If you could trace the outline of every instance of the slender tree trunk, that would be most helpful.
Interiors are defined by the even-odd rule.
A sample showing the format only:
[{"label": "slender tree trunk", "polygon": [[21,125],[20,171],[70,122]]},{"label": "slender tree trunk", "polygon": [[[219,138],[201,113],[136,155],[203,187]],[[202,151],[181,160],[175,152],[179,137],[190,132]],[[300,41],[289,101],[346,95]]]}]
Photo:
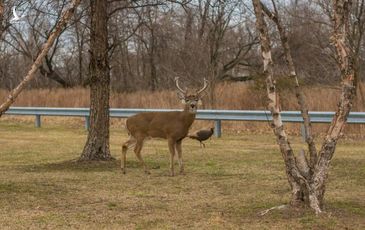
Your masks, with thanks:
[{"label": "slender tree trunk", "polygon": [[259,0],[253,0],[256,18],[256,26],[260,34],[261,47],[264,64],[264,74],[266,78],[268,101],[268,106],[273,118],[272,127],[276,136],[286,167],[286,172],[289,183],[292,189],[292,204],[302,203],[311,207],[317,214],[322,212],[323,208],[325,188],[325,184],[328,174],[329,165],[334,153],[337,142],[340,137],[346,123],[347,117],[351,109],[354,96],[355,96],[356,74],[354,66],[356,59],[348,37],[349,21],[349,9],[351,9],[351,1],[345,0],[333,0],[333,12],[334,30],[332,38],[334,46],[336,47],[337,59],[341,72],[342,82],[342,91],[337,111],[330,126],[319,153],[317,155],[314,142],[311,138],[310,131],[310,120],[303,96],[300,90],[297,81],[297,94],[298,102],[301,106],[303,118],[306,124],[307,142],[310,153],[310,160],[308,161],[303,150],[296,156],[295,156],[289,142],[283,126],[280,114],[279,101],[273,76],[273,64],[271,54],[270,40],[267,27],[263,15],[263,10],[277,24],[283,45],[290,71],[292,76],[296,77],[295,69],[292,60],[286,34],[277,17],[277,11],[274,4],[276,15],[270,13]]},{"label": "slender tree trunk", "polygon": [[[191,9],[187,9],[186,12],[185,30],[184,37],[184,54],[188,54],[191,48],[191,43],[193,35],[192,30],[194,19],[194,15],[192,10]],[[185,58],[187,58],[186,56]]]},{"label": "slender tree trunk", "polygon": [[64,12],[61,18],[57,23],[53,32],[51,33],[46,42],[43,46],[41,51],[38,55],[31,68],[25,77],[21,82],[16,88],[12,90],[7,99],[4,103],[0,105],[0,117],[10,106],[21,92],[29,83],[36,75],[37,71],[42,64],[42,62],[45,57],[57,38],[63,30],[64,28],[70,20],[81,0],[73,0],[69,9]]},{"label": "slender tree trunk", "polygon": [[216,107],[216,100],[215,89],[217,84],[216,81],[217,81],[218,67],[216,64],[211,64],[211,65],[208,70],[209,72],[209,80],[210,82],[208,96],[210,107],[210,109],[215,109]]},{"label": "slender tree trunk", "polygon": [[91,0],[91,36],[90,51],[91,55],[90,60],[90,101],[90,128],[85,146],[79,161],[99,160],[108,160],[112,159],[109,146],[109,109],[110,77],[110,72],[108,60],[108,41],[107,18],[107,1],[101,0]]},{"label": "slender tree trunk", "polygon": [[[314,187],[313,195],[317,196],[319,207],[322,207],[325,190],[325,182],[327,178],[329,165],[334,154],[337,142],[342,133],[346,123],[348,115],[352,107],[354,97],[356,93],[355,88],[357,77],[354,67],[355,59],[352,47],[349,40],[349,12],[351,9],[351,1],[347,0],[332,0],[334,27],[332,39],[333,39],[333,43],[336,49],[338,63],[341,71],[342,84],[342,90],[336,113],[328,130],[320,151],[318,156],[318,160],[314,172],[311,187]],[[314,203],[316,202],[311,200],[311,208]]]},{"label": "slender tree trunk", "polygon": [[255,11],[256,19],[256,26],[258,30],[260,35],[260,39],[262,56],[264,63],[264,70],[263,72],[266,79],[267,92],[268,98],[268,107],[273,117],[272,127],[281,151],[286,167],[286,173],[288,177],[288,180],[292,190],[292,194],[293,200],[297,200],[301,199],[300,188],[301,187],[294,177],[293,173],[296,174],[296,173],[295,160],[294,154],[289,142],[286,132],[285,132],[281,118],[278,94],[276,90],[275,82],[273,78],[273,63],[271,53],[270,39],[268,33],[268,29],[264,19],[261,5],[260,0],[254,0],[253,3]]},{"label": "slender tree trunk", "polygon": [[156,91],[157,87],[157,74],[156,63],[155,59],[156,57],[154,44],[151,45],[154,46],[150,48],[153,49],[150,51],[149,56],[150,72],[149,87],[151,91]]},{"label": "slender tree trunk", "polygon": [[[78,83],[80,86],[82,85],[84,80],[83,75],[83,58],[84,40],[84,31],[80,31],[82,30],[80,27],[80,22],[76,22],[75,25],[75,32],[77,44],[78,54]],[[81,18],[80,19],[81,21]]]},{"label": "slender tree trunk", "polygon": [[150,34],[151,32],[150,44],[148,48],[147,47],[149,65],[150,69],[149,87],[151,91],[155,91],[157,88],[157,76],[156,57],[157,47],[155,33],[154,25],[151,25]]},{"label": "slender tree trunk", "polygon": [[2,0],[0,0],[0,38],[2,38],[2,35],[4,31],[4,24],[3,26],[4,20],[4,1]]},{"label": "slender tree trunk", "polygon": [[120,63],[119,61],[119,65],[121,69],[121,74],[122,78],[121,80],[123,85],[122,88],[125,91],[129,90],[128,89],[128,84],[127,79],[129,74],[128,67],[128,51],[127,44],[125,44],[124,41],[121,45],[121,58],[122,56]]},{"label": "slender tree trunk", "polygon": [[[313,173],[314,168],[317,161],[317,152],[312,132],[310,117],[308,112],[309,110],[306,102],[305,97],[299,84],[295,66],[291,54],[288,37],[285,29],[282,24],[276,7],[275,0],[272,0],[273,5],[274,9],[274,13],[272,12],[261,2],[261,6],[263,11],[276,25],[279,33],[281,42],[284,52],[286,60],[287,65],[289,69],[289,73],[291,78],[295,79],[295,92],[302,116],[305,130],[305,140],[307,144],[310,158],[309,163],[304,151],[300,152],[296,159],[298,165],[302,172],[306,172],[305,173],[306,178]],[[303,202],[309,204],[308,194],[310,194],[306,191],[306,187],[301,184],[299,190],[293,191],[293,195],[291,203],[297,205],[302,205]]]}]

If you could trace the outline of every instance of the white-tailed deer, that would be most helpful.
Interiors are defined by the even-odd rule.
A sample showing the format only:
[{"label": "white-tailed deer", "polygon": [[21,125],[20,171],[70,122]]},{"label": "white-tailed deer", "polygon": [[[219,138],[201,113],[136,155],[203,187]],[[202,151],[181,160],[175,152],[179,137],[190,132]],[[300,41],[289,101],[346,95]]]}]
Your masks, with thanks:
[{"label": "white-tailed deer", "polygon": [[163,112],[146,112],[137,114],[127,119],[126,126],[130,138],[123,144],[122,150],[121,169],[124,174],[125,172],[126,154],[128,149],[134,145],[134,151],[137,157],[143,166],[146,174],[150,174],[147,166],[143,160],[141,155],[141,151],[145,138],[163,138],[168,140],[168,145],[170,153],[170,175],[174,177],[174,160],[175,152],[177,152],[180,169],[180,173],[184,174],[184,167],[182,159],[182,146],[181,148],[182,141],[187,135],[190,128],[195,119],[198,104],[200,104],[200,100],[204,92],[208,86],[208,81],[204,79],[204,86],[199,90],[193,92],[193,93],[188,90],[183,90],[179,85],[178,78],[175,78],[176,87],[179,90],[178,95],[185,106],[183,111]]}]

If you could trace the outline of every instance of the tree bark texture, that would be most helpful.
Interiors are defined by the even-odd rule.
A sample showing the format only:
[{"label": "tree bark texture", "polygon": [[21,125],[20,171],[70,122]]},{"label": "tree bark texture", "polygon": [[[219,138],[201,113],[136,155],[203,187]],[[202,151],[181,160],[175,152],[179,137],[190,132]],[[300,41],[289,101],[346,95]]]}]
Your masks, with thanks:
[{"label": "tree bark texture", "polygon": [[291,53],[288,37],[285,29],[282,24],[276,7],[275,0],[272,0],[274,8],[274,13],[269,10],[261,1],[262,8],[266,15],[276,24],[279,34],[289,72],[289,76],[295,80],[295,92],[297,99],[297,101],[300,107],[302,117],[304,122],[303,123],[305,131],[305,140],[308,146],[309,154],[310,158],[309,165],[312,172],[312,168],[313,169],[317,159],[317,152],[314,140],[312,133],[311,120],[310,122],[309,110],[306,102],[305,97],[299,83],[296,70]]},{"label": "tree bark texture", "polygon": [[301,107],[303,119],[306,126],[307,142],[310,154],[309,162],[303,150],[296,156],[295,156],[289,142],[281,120],[278,95],[276,91],[275,82],[273,78],[273,64],[271,53],[270,40],[267,27],[264,19],[263,12],[265,12],[277,25],[289,68],[291,76],[297,78],[294,64],[291,57],[289,45],[285,31],[281,24],[274,3],[275,14],[271,13],[259,0],[253,0],[256,18],[256,26],[260,34],[261,51],[264,64],[264,74],[266,78],[268,101],[268,107],[271,112],[273,119],[272,126],[285,163],[288,180],[292,190],[292,204],[302,203],[311,207],[317,214],[322,212],[325,189],[325,183],[328,173],[329,165],[335,151],[336,144],[341,134],[352,106],[352,102],[355,95],[356,75],[354,68],[355,57],[352,51],[348,36],[348,24],[349,10],[351,6],[351,1],[343,0],[333,0],[333,11],[334,30],[332,39],[337,53],[337,60],[340,67],[342,79],[342,91],[337,110],[323,143],[321,150],[317,153],[311,133],[310,119],[304,97],[300,90],[298,81],[296,81],[297,95],[298,102]]},{"label": "tree bark texture", "polygon": [[[309,179],[311,175],[313,175],[314,168],[317,161],[317,152],[316,147],[312,133],[311,123],[309,114],[309,110],[305,100],[305,97],[299,84],[295,66],[291,54],[290,47],[287,34],[285,29],[282,24],[276,7],[275,0],[272,0],[273,5],[274,9],[274,13],[272,12],[261,2],[262,9],[269,18],[275,23],[277,27],[284,52],[285,57],[286,61],[289,71],[289,76],[295,80],[295,92],[298,103],[300,107],[302,117],[304,122],[303,123],[305,130],[305,140],[308,146],[309,156],[309,162],[306,156],[304,150],[300,151],[296,158],[295,158],[298,169],[305,179]],[[306,204],[304,205],[309,205],[309,192],[307,188],[303,183],[296,181],[300,189],[292,191],[293,195],[292,197],[291,204],[296,206]]]},{"label": "tree bark texture", "polygon": [[2,35],[4,31],[4,24],[3,26],[4,20],[4,1],[2,0],[0,0],[0,38],[2,38]]},{"label": "tree bark texture", "polygon": [[91,19],[90,64],[90,103],[90,128],[85,146],[79,160],[81,161],[100,160],[108,160],[112,159],[109,146],[109,104],[110,82],[110,72],[108,60],[108,40],[107,17],[107,1],[101,0],[91,0]]},{"label": "tree bark texture", "polygon": [[297,172],[294,154],[289,142],[287,135],[284,129],[281,117],[279,103],[279,99],[278,94],[276,90],[275,82],[273,78],[273,64],[271,52],[270,40],[267,26],[265,22],[263,14],[262,7],[260,0],[253,0],[253,2],[256,18],[256,26],[259,32],[262,56],[264,64],[264,68],[263,73],[265,77],[266,81],[267,96],[268,104],[268,108],[272,114],[273,120],[271,126],[275,134],[286,166],[286,172],[292,191],[293,200],[296,200],[300,191],[300,184],[296,182],[294,176]]},{"label": "tree bark texture", "polygon": [[4,103],[0,105],[0,118],[4,112],[7,110],[21,92],[27,85],[36,75],[37,71],[42,64],[42,62],[45,57],[57,38],[70,20],[81,0],[73,0],[70,7],[63,14],[60,19],[57,23],[54,30],[50,35],[46,42],[43,46],[41,51],[38,55],[31,68],[25,77],[15,89],[13,89]]},{"label": "tree bark texture", "polygon": [[328,167],[335,151],[336,145],[338,140],[341,136],[347,120],[348,115],[352,107],[353,100],[355,96],[356,74],[354,67],[355,58],[352,47],[349,41],[349,13],[351,6],[351,1],[347,0],[332,0],[333,14],[333,31],[332,42],[336,49],[337,59],[341,73],[341,83],[342,89],[336,113],[328,130],[320,151],[319,152],[318,159],[313,176],[313,186],[315,189],[315,195],[318,196],[319,201],[323,203],[323,198],[325,190],[325,181],[328,175]]}]

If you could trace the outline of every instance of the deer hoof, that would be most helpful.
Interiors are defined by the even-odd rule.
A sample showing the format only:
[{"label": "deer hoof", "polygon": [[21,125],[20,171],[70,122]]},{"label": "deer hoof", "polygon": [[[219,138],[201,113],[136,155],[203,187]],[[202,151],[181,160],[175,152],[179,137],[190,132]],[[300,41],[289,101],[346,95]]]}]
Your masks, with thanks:
[{"label": "deer hoof", "polygon": [[126,172],[124,168],[121,168],[122,173],[125,174],[126,174]]},{"label": "deer hoof", "polygon": [[145,174],[149,175],[150,173],[151,175],[150,171],[146,170],[145,169]]}]

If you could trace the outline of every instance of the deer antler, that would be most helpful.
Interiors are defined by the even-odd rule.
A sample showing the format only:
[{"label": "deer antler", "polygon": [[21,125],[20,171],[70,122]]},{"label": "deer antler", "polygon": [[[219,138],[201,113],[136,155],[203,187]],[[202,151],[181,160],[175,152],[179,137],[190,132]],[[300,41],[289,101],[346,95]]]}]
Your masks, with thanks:
[{"label": "deer antler", "polygon": [[197,90],[197,94],[201,94],[205,89],[206,91],[206,87],[207,88],[209,84],[208,79],[207,81],[204,77],[204,86],[202,87],[203,88],[198,91]]},{"label": "deer antler", "polygon": [[186,90],[183,90],[179,85],[179,81],[178,83],[179,77],[175,77],[175,82],[177,89],[183,93],[184,94],[186,94]]}]

